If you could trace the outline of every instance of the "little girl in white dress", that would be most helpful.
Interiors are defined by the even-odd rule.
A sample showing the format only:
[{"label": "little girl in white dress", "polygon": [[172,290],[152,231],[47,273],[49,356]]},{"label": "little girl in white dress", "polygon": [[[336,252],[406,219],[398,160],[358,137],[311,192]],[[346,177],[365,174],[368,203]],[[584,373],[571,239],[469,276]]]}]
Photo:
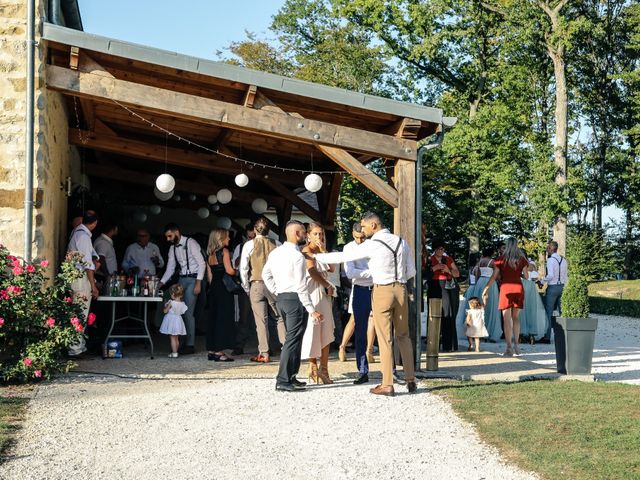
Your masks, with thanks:
[{"label": "little girl in white dress", "polygon": [[188,309],[187,305],[183,302],[184,291],[182,286],[175,284],[169,290],[171,298],[164,306],[163,310],[165,314],[160,329],[160,333],[170,335],[171,352],[168,358],[178,358],[179,336],[187,334],[184,322],[182,316]]},{"label": "little girl in white dress", "polygon": [[473,351],[472,339],[475,346],[475,352],[480,352],[480,337],[486,337],[489,335],[485,326],[484,319],[484,309],[478,297],[471,297],[469,300],[469,309],[465,312],[467,313],[465,322],[466,328],[466,333],[469,343],[468,351]]}]

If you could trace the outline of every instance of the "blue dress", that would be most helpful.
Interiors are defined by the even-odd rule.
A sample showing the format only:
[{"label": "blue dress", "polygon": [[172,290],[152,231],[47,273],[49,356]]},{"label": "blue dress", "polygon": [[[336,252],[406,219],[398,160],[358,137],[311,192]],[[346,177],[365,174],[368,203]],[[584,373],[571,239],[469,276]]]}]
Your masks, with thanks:
[{"label": "blue dress", "polygon": [[527,336],[534,336],[537,340],[545,334],[546,324],[546,315],[543,302],[537,290],[536,284],[532,280],[522,279],[525,296],[524,307],[521,311],[519,317],[521,329],[521,334]]},{"label": "blue dress", "polygon": [[[501,324],[502,320],[501,313],[498,308],[499,296],[499,290],[495,283],[489,288],[487,303],[484,307],[484,312],[485,326],[488,332],[490,341],[499,341],[502,331]],[[480,277],[477,278],[476,284],[469,287],[464,296],[463,303],[460,307],[456,320],[457,331],[461,333],[465,332],[464,324],[466,316],[466,311],[469,307],[468,300],[473,297],[478,297],[482,302],[482,293],[493,273],[493,267],[480,267]]]}]

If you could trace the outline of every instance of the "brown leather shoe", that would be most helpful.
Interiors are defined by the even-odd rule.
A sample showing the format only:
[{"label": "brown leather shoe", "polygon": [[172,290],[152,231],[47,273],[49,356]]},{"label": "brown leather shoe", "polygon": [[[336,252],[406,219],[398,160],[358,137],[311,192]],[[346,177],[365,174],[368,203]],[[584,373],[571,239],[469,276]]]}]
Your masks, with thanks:
[{"label": "brown leather shoe", "polygon": [[415,393],[417,390],[417,385],[415,381],[411,381],[407,382],[407,388],[409,393]]},{"label": "brown leather shoe", "polygon": [[250,358],[250,361],[260,363],[269,363],[270,361],[270,357],[267,355],[263,355],[259,354],[259,355]]},{"label": "brown leather shoe", "polygon": [[370,389],[371,394],[387,396],[394,396],[395,392],[393,386],[387,386],[379,385],[375,387]]}]

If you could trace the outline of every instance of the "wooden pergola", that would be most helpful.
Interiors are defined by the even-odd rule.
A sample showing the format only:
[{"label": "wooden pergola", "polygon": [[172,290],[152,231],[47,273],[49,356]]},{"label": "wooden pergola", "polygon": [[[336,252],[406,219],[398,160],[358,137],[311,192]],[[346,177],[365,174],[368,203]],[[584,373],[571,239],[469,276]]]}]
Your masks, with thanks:
[{"label": "wooden pergola", "polygon": [[[419,141],[439,131],[443,122],[442,110],[347,91],[132,44],[46,23],[42,34],[49,51],[45,75],[47,88],[61,92],[69,101],[69,143],[97,152],[85,166],[89,176],[146,186],[152,201],[150,187],[166,161],[182,190],[205,195],[226,187],[233,192],[233,203],[227,207],[232,214],[246,207],[257,197],[263,198],[277,211],[279,225],[287,221],[294,207],[329,229],[333,228],[341,181],[340,170],[351,174],[394,209],[394,230],[415,246],[416,196],[415,175]],[[322,172],[323,187],[317,194],[318,209],[298,196],[306,173],[312,170]],[[387,182],[366,167],[366,163],[382,157],[391,174]],[[250,177],[249,186],[236,188],[233,179],[241,170]],[[184,139],[166,134],[165,129]]]}]

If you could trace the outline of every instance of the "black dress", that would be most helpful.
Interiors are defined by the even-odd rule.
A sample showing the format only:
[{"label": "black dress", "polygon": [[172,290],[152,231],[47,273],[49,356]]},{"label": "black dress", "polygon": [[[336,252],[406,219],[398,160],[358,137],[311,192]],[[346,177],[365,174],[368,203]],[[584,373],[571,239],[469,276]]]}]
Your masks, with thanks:
[{"label": "black dress", "polygon": [[428,298],[442,298],[441,327],[441,334],[440,343],[442,351],[449,352],[458,350],[458,341],[455,321],[459,307],[459,287],[450,290],[445,288],[446,280],[432,278],[437,274],[430,268],[439,263],[435,257],[431,256],[428,263]]},{"label": "black dress", "polygon": [[212,277],[207,294],[207,304],[206,313],[207,323],[206,346],[207,350],[214,352],[235,348],[235,339],[234,296],[226,290],[222,280],[225,270],[223,260],[223,249],[216,251],[215,256],[218,263],[215,266],[209,263],[212,273]]}]

